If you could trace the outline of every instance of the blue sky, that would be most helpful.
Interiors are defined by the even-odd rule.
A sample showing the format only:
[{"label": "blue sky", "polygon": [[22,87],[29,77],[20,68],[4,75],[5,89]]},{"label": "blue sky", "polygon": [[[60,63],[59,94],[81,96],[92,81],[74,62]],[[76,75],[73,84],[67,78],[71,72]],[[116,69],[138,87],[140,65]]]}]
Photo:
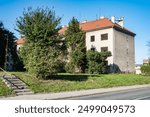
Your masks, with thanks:
[{"label": "blue sky", "polygon": [[136,63],[142,63],[142,60],[149,57],[150,54],[146,45],[149,40],[150,42],[150,28],[149,30],[150,24],[150,1],[148,0],[0,0],[0,19],[4,24],[5,27],[11,31],[15,33],[15,36],[20,37],[19,33],[14,30],[15,27],[16,29],[16,18],[23,15],[22,14],[24,8],[32,7],[35,8],[38,6],[41,7],[49,7],[52,8],[53,6],[56,13],[56,15],[62,17],[61,24],[62,25],[64,25],[68,23],[73,16],[77,18],[79,21],[88,20],[88,21],[97,19],[98,17],[103,16],[110,18],[111,16],[115,16],[116,18],[123,17],[124,17],[124,26],[133,32],[137,34],[135,38],[135,57]]}]

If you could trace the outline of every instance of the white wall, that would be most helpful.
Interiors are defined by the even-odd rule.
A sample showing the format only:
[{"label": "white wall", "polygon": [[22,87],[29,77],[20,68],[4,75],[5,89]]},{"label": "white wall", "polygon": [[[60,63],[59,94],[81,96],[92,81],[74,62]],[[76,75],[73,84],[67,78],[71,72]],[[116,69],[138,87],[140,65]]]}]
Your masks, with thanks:
[{"label": "white wall", "polygon": [[[135,70],[135,59],[134,42],[134,37],[116,30],[112,28],[109,28],[107,29],[98,30],[94,31],[86,32],[86,46],[87,50],[90,50],[92,46],[96,48],[96,51],[101,51],[101,47],[108,47],[108,51],[110,51],[112,55],[112,56],[107,59],[108,60],[108,64],[116,64],[122,72],[134,72]],[[104,33],[108,33],[108,40],[101,40],[101,34],[106,34]],[[95,41],[93,42],[91,42],[91,36],[95,36]]]},{"label": "white wall", "polygon": [[[87,50],[90,50],[93,45],[96,49],[96,51],[100,52],[101,51],[101,47],[108,47],[108,51],[111,51],[112,55],[112,56],[108,58],[108,64],[112,64],[113,62],[113,28],[108,28],[110,29],[106,29],[98,30],[94,31],[86,32],[86,46]],[[108,40],[101,40],[101,34],[106,34],[104,33],[108,33]],[[91,36],[95,36],[95,41],[93,42],[91,42]]]}]

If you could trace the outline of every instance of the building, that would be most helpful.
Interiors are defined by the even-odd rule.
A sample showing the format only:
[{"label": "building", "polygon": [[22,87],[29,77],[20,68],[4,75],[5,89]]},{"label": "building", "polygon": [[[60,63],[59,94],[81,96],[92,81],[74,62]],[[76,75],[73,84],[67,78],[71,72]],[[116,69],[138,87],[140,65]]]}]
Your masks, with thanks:
[{"label": "building", "polygon": [[21,46],[22,46],[25,41],[25,38],[21,38],[16,41],[16,45],[17,51],[19,51]]},{"label": "building", "polygon": [[[92,21],[85,21],[80,24],[80,28],[84,31],[86,32],[86,49],[89,50],[100,51],[98,52],[106,51],[110,51],[112,55],[111,57],[108,57],[107,62],[108,60],[108,64],[110,67],[110,72],[135,72],[135,55],[134,42],[134,38],[136,34],[132,32],[125,28],[124,29],[123,22],[124,24],[123,18],[120,18],[117,20],[116,21],[114,16],[112,16],[111,19],[105,18],[106,17],[101,17],[100,19]],[[18,51],[20,47],[24,42],[24,38],[22,38],[17,41],[17,49]],[[61,34],[64,34],[67,29],[67,26],[63,26],[61,30],[59,30],[60,35]]]},{"label": "building", "polygon": [[148,65],[150,63],[150,59],[144,59],[143,61],[143,65]]},{"label": "building", "polygon": [[138,74],[142,74],[141,69],[142,64],[136,64],[135,67],[135,73]]},{"label": "building", "polygon": [[[134,38],[136,34],[123,27],[123,18],[120,18],[117,20],[116,21],[114,16],[112,16],[111,19],[106,18],[102,17],[100,19],[92,21],[86,22],[88,21],[85,21],[80,24],[80,28],[84,31],[86,32],[86,49],[89,50],[93,50],[101,52],[104,51],[110,51],[112,54],[112,56],[107,59],[108,63],[108,64],[110,67],[110,72],[135,72],[135,53],[134,42]],[[64,34],[67,29],[67,26],[64,26],[59,32],[60,34]]]}]

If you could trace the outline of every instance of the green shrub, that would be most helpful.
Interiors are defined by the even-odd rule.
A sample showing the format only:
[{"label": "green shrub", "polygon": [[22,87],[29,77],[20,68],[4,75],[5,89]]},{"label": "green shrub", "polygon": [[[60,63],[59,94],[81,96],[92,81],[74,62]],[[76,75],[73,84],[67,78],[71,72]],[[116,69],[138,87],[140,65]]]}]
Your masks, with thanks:
[{"label": "green shrub", "polygon": [[89,50],[87,53],[87,57],[88,67],[88,73],[93,74],[94,74],[106,73],[107,69],[106,71],[107,65],[107,60],[106,62],[107,57],[111,56],[111,52],[101,52],[93,51]]},{"label": "green shrub", "polygon": [[141,68],[141,72],[145,75],[150,75],[150,65],[145,66],[147,65],[143,65]]}]

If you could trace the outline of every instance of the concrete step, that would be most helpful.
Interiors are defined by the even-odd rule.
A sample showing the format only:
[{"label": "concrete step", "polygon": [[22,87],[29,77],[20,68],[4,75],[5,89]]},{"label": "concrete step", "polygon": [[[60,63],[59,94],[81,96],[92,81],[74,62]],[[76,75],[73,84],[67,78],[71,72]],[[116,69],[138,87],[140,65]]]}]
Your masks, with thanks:
[{"label": "concrete step", "polygon": [[13,91],[17,93],[22,92],[31,92],[31,90],[29,89],[17,89]]},{"label": "concrete step", "polygon": [[[22,80],[16,79],[8,79],[6,80],[13,81],[20,81]],[[5,77],[5,79],[6,79],[6,78]]]},{"label": "concrete step", "polygon": [[13,83],[14,84],[25,84],[23,81],[19,80],[9,80],[3,79],[5,83],[9,84]]},{"label": "concrete step", "polygon": [[27,95],[34,94],[32,91],[30,92],[21,92],[15,94],[17,95]]},{"label": "concrete step", "polygon": [[11,84],[18,85],[18,86],[23,85],[27,85],[25,83],[21,82],[22,83],[18,82],[11,82]]},{"label": "concrete step", "polygon": [[16,94],[17,95],[22,95],[33,94],[33,93],[23,81],[18,78],[19,77],[9,75],[5,75],[4,77],[3,75],[3,80],[7,86],[11,88]]},{"label": "concrete step", "polygon": [[21,87],[12,86],[11,88],[14,90],[18,89],[22,89],[20,88],[25,89],[29,87],[25,86]]}]

